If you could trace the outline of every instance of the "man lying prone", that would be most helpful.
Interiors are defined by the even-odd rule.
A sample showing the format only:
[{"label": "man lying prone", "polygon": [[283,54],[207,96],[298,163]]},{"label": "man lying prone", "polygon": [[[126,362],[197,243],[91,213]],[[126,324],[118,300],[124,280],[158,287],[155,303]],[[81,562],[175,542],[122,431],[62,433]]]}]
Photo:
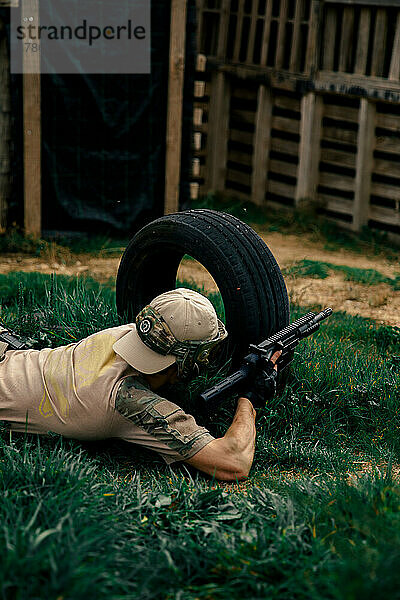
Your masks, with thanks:
[{"label": "man lying prone", "polygon": [[262,406],[274,390],[279,351],[272,356],[268,378],[255,382],[253,389],[239,398],[233,421],[223,437],[216,439],[175,403],[159,395],[164,385],[188,380],[196,375],[198,366],[207,362],[211,350],[228,335],[208,298],[192,290],[181,288],[160,294],[139,312],[136,322],[100,331],[77,342],[53,349],[10,350],[4,346],[0,364],[0,420],[8,422],[11,430],[41,434],[55,432],[69,438],[88,440],[118,438],[158,452],[168,464],[181,461],[221,480],[230,481],[247,477],[253,461],[255,445],[255,407]]}]

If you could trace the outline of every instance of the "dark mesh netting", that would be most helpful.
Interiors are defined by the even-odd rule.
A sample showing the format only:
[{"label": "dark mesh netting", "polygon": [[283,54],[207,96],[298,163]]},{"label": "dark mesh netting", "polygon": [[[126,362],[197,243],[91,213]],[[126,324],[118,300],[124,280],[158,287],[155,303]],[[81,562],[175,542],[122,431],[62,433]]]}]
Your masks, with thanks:
[{"label": "dark mesh netting", "polygon": [[[170,3],[163,0],[151,0],[151,75],[89,74],[85,75],[45,74],[41,75],[42,119],[42,229],[81,230],[114,229],[120,232],[132,232],[145,222],[163,213],[165,176],[165,149],[168,79]],[[189,191],[193,77],[195,53],[195,1],[188,2],[187,51],[185,75],[181,178],[181,205],[187,202]],[[23,169],[22,150],[22,110],[21,75],[11,75],[13,110],[13,157],[14,178],[10,208],[10,217],[21,222]],[[8,9],[0,9],[0,16],[9,21]]]}]

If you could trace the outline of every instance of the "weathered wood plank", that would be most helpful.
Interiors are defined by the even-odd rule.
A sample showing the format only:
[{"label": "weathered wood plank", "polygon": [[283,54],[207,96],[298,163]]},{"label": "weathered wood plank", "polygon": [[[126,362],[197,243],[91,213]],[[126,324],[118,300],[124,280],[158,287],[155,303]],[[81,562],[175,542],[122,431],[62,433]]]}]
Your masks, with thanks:
[{"label": "weathered wood plank", "polygon": [[231,161],[248,166],[252,166],[252,154],[244,152],[242,152],[238,150],[233,150],[229,149],[227,157],[228,161]]},{"label": "weathered wood plank", "polygon": [[203,110],[203,119],[201,125],[197,126],[196,129],[197,130],[203,132],[208,133],[209,122],[208,124],[209,105],[208,107],[207,105],[206,110]]},{"label": "weathered wood plank", "polygon": [[396,154],[398,155],[400,150],[400,142],[399,138],[392,136],[378,136],[376,140],[375,146],[378,151]]},{"label": "weathered wood plank", "polygon": [[170,35],[169,66],[168,99],[167,109],[165,185],[164,214],[169,214],[179,211],[179,196],[181,165],[182,116],[183,100],[183,91],[185,60],[186,22],[187,0],[171,0]]},{"label": "weathered wood plank", "polygon": [[[400,103],[400,83],[393,81],[389,81],[379,77],[364,77],[359,75],[346,73],[338,73],[330,71],[320,71],[314,82],[314,86],[316,91],[335,93],[354,96],[365,97],[371,97],[375,101],[382,100],[387,102]],[[275,84],[271,77],[271,83]]]},{"label": "weathered wood plank", "polygon": [[213,7],[210,6],[210,2],[209,2],[205,0],[200,0],[200,4],[203,10],[208,13],[215,14],[219,13],[220,8],[216,6],[219,2],[219,0],[215,3],[215,1]]},{"label": "weathered wood plank", "polygon": [[194,83],[194,97],[196,98],[200,98],[204,97],[205,93],[205,83],[204,81],[196,80]]},{"label": "weathered wood plank", "polygon": [[353,178],[342,175],[338,175],[324,172],[320,172],[320,179],[319,184],[325,186],[335,189],[349,192],[354,191],[355,184],[355,180]]},{"label": "weathered wood plank", "polygon": [[264,20],[263,37],[262,35],[261,52],[260,65],[265,66],[267,61],[269,43],[270,35],[270,28],[271,24],[272,8],[273,0],[266,0],[266,11]]},{"label": "weathered wood plank", "polygon": [[231,91],[231,95],[232,99],[237,98],[247,100],[252,100],[256,101],[257,97],[257,90],[256,88],[248,87],[239,87],[235,86]]},{"label": "weathered wood plank", "polygon": [[269,162],[269,166],[268,168],[269,172],[285,175],[296,178],[297,176],[297,165],[292,163],[281,161],[282,160],[271,159]]},{"label": "weathered wood plank", "polygon": [[334,57],[336,40],[337,16],[337,8],[329,6],[326,11],[325,28],[324,32],[323,47],[323,53],[322,68],[326,70],[333,70],[334,66]]},{"label": "weathered wood plank", "polygon": [[[352,200],[346,200],[342,198],[334,198],[325,194],[318,194],[318,199],[323,205],[324,209],[344,215],[352,215],[353,211],[353,204]],[[343,221],[340,219],[335,219],[332,216],[331,219],[334,219],[337,224],[341,224]],[[353,228],[353,224],[348,222],[348,228],[351,229]]]},{"label": "weathered wood plank", "polygon": [[307,74],[293,74],[288,71],[277,71],[273,68],[245,65],[239,65],[216,63],[209,59],[209,65],[219,71],[251,81],[263,82],[276,90],[282,89],[286,91],[297,92],[301,89],[313,89],[317,92],[324,92],[348,95],[355,97],[370,97],[377,101],[381,100],[386,102],[395,103],[400,103],[400,82],[392,81],[378,77],[366,77],[349,73],[339,73],[331,71],[318,71],[312,80]]},{"label": "weathered wood plank", "polygon": [[394,226],[400,226],[400,212],[393,209],[371,205],[369,211],[370,219],[374,220],[378,222]]},{"label": "weathered wood plank", "polygon": [[194,158],[192,161],[192,173],[193,177],[200,177],[201,167],[199,158]]},{"label": "weathered wood plank", "polygon": [[226,173],[226,180],[227,180],[247,186],[251,189],[251,175],[249,174],[238,171],[231,168],[227,168]]},{"label": "weathered wood plank", "polygon": [[251,18],[249,34],[247,48],[246,58],[245,62],[249,63],[253,63],[253,59],[255,39],[256,28],[258,13],[258,2],[253,0],[252,7]]},{"label": "weathered wood plank", "polygon": [[350,200],[334,198],[328,195],[319,193],[317,198],[322,201],[325,209],[330,211],[348,215],[352,215],[353,211],[353,201]]},{"label": "weathered wood plank", "polygon": [[400,6],[400,0],[324,0],[325,4],[329,4],[333,3],[336,4],[365,5],[378,6],[376,5],[383,6]]},{"label": "weathered wood plank", "polygon": [[307,47],[305,65],[305,72],[309,74],[314,74],[318,67],[318,56],[319,52],[318,39],[318,32],[321,16],[322,6],[319,0],[311,0],[310,17],[308,33]]},{"label": "weathered wood plank", "polygon": [[238,63],[239,58],[241,43],[243,28],[244,10],[244,6],[245,0],[238,0],[239,5],[237,15],[237,23],[235,41],[233,55],[233,61]]},{"label": "weathered wood plank", "polygon": [[229,185],[229,181],[227,181],[226,184],[226,190],[223,192],[221,192],[221,196],[230,200],[233,198],[237,198],[237,199],[245,201],[249,201],[250,199],[250,194],[241,191],[236,189],[234,189]]},{"label": "weathered wood plank", "polygon": [[389,72],[389,79],[397,81],[400,79],[400,10],[397,16],[395,37],[394,40],[391,60]]},{"label": "weathered wood plank", "polygon": [[271,137],[270,147],[271,145],[271,151],[274,151],[290,155],[291,156],[298,156],[299,148],[299,143],[282,139],[277,137]]},{"label": "weathered wood plank", "polygon": [[356,54],[355,67],[354,69],[355,73],[365,75],[366,71],[368,52],[369,40],[371,25],[371,8],[362,8],[360,14],[358,37],[359,38],[355,41],[357,45]]},{"label": "weathered wood plank", "polygon": [[343,142],[348,143],[352,145],[356,145],[357,141],[357,132],[355,131],[328,126],[323,126],[323,139],[328,141],[335,142]]},{"label": "weathered wood plank", "polygon": [[[203,133],[207,133],[208,131],[208,123],[204,121],[204,111],[203,114],[203,119],[202,121],[197,123],[197,125],[196,125],[193,123],[195,125],[194,129],[197,131],[201,131]],[[201,110],[203,110],[202,108]]]},{"label": "weathered wood plank", "polygon": [[358,123],[358,114],[359,110],[356,108],[345,106],[335,105],[324,103],[324,116],[330,118],[353,123]]},{"label": "weathered wood plank", "polygon": [[200,186],[198,182],[190,182],[189,186],[190,188],[190,199],[193,200],[197,200],[199,193]]},{"label": "weathered wood plank", "polygon": [[297,0],[295,8],[294,20],[293,25],[293,33],[289,67],[290,71],[295,72],[299,71],[300,65],[300,54],[299,50],[300,40],[300,36],[301,20],[303,12],[304,4],[304,0]]},{"label": "weathered wood plank", "polygon": [[274,105],[280,108],[291,110],[300,113],[301,109],[301,98],[295,98],[287,96],[282,95],[278,93],[275,94],[273,99]]},{"label": "weathered wood plank", "polygon": [[202,147],[202,133],[200,132],[194,132],[193,137],[194,150],[197,152],[201,151]]},{"label": "weathered wood plank", "polygon": [[319,177],[318,172],[318,168],[320,157],[320,145],[322,125],[323,102],[321,97],[311,92],[303,97],[302,102],[302,114],[300,135],[299,156],[299,162],[297,172],[297,184],[295,197],[297,205],[302,200],[306,199],[310,200],[315,198]]},{"label": "weathered wood plank", "polygon": [[355,168],[356,160],[356,154],[339,150],[325,148],[321,148],[321,152],[320,161],[341,167]]},{"label": "weathered wood plank", "polygon": [[275,65],[278,70],[282,67],[285,49],[286,37],[286,25],[288,5],[288,0],[280,0],[280,9],[277,39]]},{"label": "weathered wood plank", "polygon": [[393,161],[386,159],[381,159],[375,158],[373,165],[373,172],[380,175],[384,175],[399,178],[399,186],[400,184],[400,165],[398,161]]},{"label": "weathered wood plank", "polygon": [[[41,233],[41,96],[40,73],[40,51],[28,53],[23,52],[23,120],[24,142],[24,233],[39,237]],[[22,23],[30,17],[34,18],[34,23],[39,27],[39,7],[38,0],[24,0],[21,10]]]},{"label": "weathered wood plank", "polygon": [[196,35],[196,46],[199,50],[201,47],[203,35],[203,27],[204,21],[203,14],[205,2],[204,0],[196,0],[196,20],[197,24]]},{"label": "weathered wood plank", "polygon": [[227,142],[229,134],[230,85],[227,76],[222,72],[214,72],[212,76],[212,92],[210,96],[210,103],[208,127],[207,148],[208,153],[207,160],[207,175],[205,183],[206,190],[214,192],[223,190],[225,183],[225,174],[227,155]]},{"label": "weathered wood plank", "polygon": [[360,106],[359,128],[357,146],[356,175],[355,185],[353,222],[354,230],[359,232],[368,221],[368,211],[371,186],[371,175],[373,160],[375,121],[376,106],[367,99],[362,98]]},{"label": "weathered wood plank", "polygon": [[254,124],[256,116],[256,112],[246,110],[238,109],[232,109],[231,112],[231,119],[241,123]]},{"label": "weathered wood plank", "polygon": [[203,54],[199,53],[196,57],[196,71],[200,72],[204,72],[206,69],[207,60],[207,56]]},{"label": "weathered wood plank", "polygon": [[348,72],[350,69],[350,62],[352,50],[354,21],[354,7],[346,6],[343,11],[343,18],[342,23],[340,45],[338,70],[341,72]]},{"label": "weathered wood plank", "polygon": [[268,179],[267,188],[267,194],[271,193],[288,198],[293,199],[294,201],[295,195],[295,186],[270,179]]},{"label": "weathered wood plank", "polygon": [[265,86],[260,85],[258,93],[257,111],[255,125],[254,148],[252,166],[252,179],[251,183],[252,189],[252,200],[258,205],[264,204],[267,177],[270,143],[272,112],[273,101],[272,99],[271,90]]},{"label": "weathered wood plank", "polygon": [[272,116],[272,128],[280,131],[293,133],[298,134],[300,133],[300,121],[284,117]]},{"label": "weathered wood plank", "polygon": [[[394,132],[400,132],[400,115],[395,115],[387,113],[383,113],[377,112],[376,117],[376,123],[377,127],[381,127]],[[400,144],[400,139],[399,142]]]},{"label": "weathered wood plank", "polygon": [[203,119],[203,109],[199,107],[194,107],[193,112],[193,125],[198,127],[202,125]]},{"label": "weathered wood plank", "polygon": [[396,201],[400,200],[400,187],[395,186],[376,182],[371,182],[371,194],[383,198]]},{"label": "weathered wood plank", "polygon": [[232,128],[229,131],[229,139],[236,142],[240,142],[244,144],[251,145],[253,144],[253,133],[249,132],[245,132],[237,130],[236,130]]},{"label": "weathered wood plank", "polygon": [[383,69],[386,45],[387,27],[387,10],[384,8],[378,8],[376,16],[375,29],[373,49],[371,65],[371,76],[376,76],[381,77],[383,74]]},{"label": "weathered wood plank", "polygon": [[217,57],[224,59],[226,56],[227,44],[228,30],[229,26],[230,4],[230,0],[222,0],[220,15],[220,22],[218,36]]}]

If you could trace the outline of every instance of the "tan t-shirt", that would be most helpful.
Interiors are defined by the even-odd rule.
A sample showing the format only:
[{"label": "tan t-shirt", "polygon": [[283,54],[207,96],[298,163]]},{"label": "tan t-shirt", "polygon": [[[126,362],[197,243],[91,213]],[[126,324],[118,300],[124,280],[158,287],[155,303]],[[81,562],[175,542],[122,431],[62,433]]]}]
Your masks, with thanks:
[{"label": "tan t-shirt", "polygon": [[[15,431],[43,434],[55,432],[71,438],[86,440],[104,439],[114,437],[145,446],[160,453],[168,464],[191,457],[213,439],[206,429],[198,426],[193,417],[187,415],[176,405],[160,397],[145,387],[137,372],[115,353],[112,347],[114,342],[132,329],[132,323],[100,331],[78,342],[54,349],[7,351],[4,359],[0,363],[0,420],[8,422],[11,429]],[[118,391],[118,402],[115,406]]]}]

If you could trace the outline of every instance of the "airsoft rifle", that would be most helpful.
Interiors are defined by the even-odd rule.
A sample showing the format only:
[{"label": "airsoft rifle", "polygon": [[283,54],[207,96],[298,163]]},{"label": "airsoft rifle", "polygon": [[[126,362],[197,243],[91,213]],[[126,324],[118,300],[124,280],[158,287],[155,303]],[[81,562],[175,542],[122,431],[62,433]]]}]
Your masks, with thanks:
[{"label": "airsoft rifle", "polygon": [[317,314],[310,312],[257,345],[250,344],[249,353],[245,356],[239,369],[200,395],[201,400],[207,404],[222,400],[233,393],[238,392],[247,388],[256,374],[269,360],[275,351],[281,350],[282,354],[277,361],[279,373],[292,362],[295,348],[301,340],[311,335],[318,330],[321,322],[332,314],[332,308],[327,308]]}]

